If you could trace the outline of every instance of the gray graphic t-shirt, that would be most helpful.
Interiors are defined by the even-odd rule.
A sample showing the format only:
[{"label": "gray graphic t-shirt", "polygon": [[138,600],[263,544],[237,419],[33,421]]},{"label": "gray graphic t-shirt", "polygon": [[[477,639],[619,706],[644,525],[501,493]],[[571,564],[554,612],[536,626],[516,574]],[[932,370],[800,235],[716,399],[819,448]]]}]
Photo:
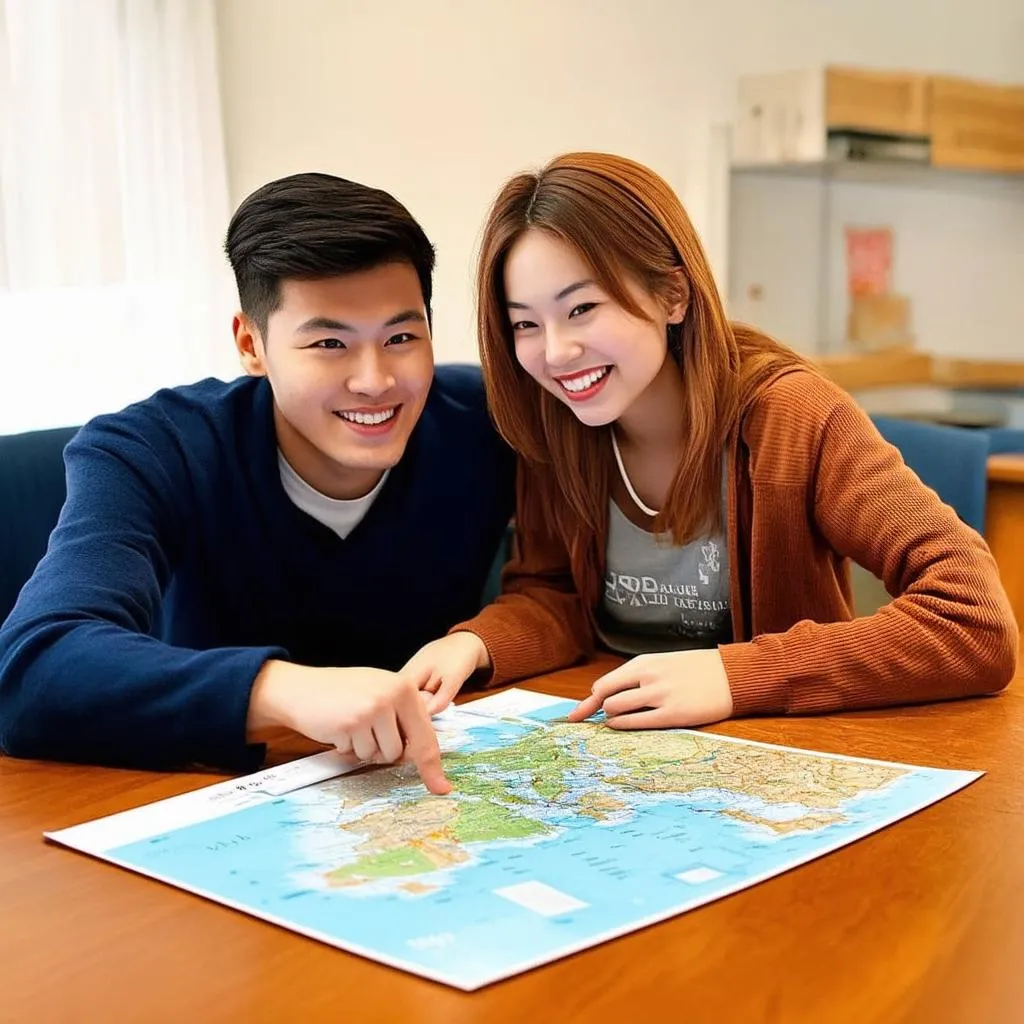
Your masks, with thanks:
[{"label": "gray graphic t-shirt", "polygon": [[650,534],[628,520],[615,502],[611,500],[604,593],[598,617],[601,640],[611,649],[627,656],[651,652],[713,647],[731,639],[729,576],[725,538],[720,534],[702,538],[680,547],[672,545],[671,539]]}]

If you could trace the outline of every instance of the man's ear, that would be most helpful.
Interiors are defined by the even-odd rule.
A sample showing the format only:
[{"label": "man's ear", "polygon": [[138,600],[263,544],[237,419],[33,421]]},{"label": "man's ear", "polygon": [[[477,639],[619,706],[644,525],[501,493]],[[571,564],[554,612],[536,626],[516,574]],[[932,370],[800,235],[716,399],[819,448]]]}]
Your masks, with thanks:
[{"label": "man's ear", "polygon": [[234,316],[232,326],[235,343],[243,369],[248,376],[266,376],[267,372],[265,357],[265,343],[258,329],[244,313],[239,312]]},{"label": "man's ear", "polygon": [[688,309],[690,297],[690,288],[689,283],[682,268],[677,268],[672,274],[665,290],[664,298],[668,323],[682,323]]}]

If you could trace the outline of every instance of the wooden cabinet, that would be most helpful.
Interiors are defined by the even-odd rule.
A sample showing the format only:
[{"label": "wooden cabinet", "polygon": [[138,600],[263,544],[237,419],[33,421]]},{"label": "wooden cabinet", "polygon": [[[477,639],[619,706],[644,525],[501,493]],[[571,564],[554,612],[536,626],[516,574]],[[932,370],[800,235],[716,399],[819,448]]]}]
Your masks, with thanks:
[{"label": "wooden cabinet", "polygon": [[962,79],[934,76],[929,82],[931,161],[934,166],[1014,173],[1024,173],[1024,87],[990,85]]},{"label": "wooden cabinet", "polygon": [[875,71],[851,68],[829,67],[824,71],[825,103],[825,128],[898,135],[923,136],[928,134],[928,79],[922,74]]},{"label": "wooden cabinet", "polygon": [[732,163],[742,166],[765,166],[859,159],[863,163],[893,161],[926,166],[1004,173],[1024,173],[1024,87],[908,72],[829,66],[817,70],[741,76],[738,85],[737,107],[732,136]]}]

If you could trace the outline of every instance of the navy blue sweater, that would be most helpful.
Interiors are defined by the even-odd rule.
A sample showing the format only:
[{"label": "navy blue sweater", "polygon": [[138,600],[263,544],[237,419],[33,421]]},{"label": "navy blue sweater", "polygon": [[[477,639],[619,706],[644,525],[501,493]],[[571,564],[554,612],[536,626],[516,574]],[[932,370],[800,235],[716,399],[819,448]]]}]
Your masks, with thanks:
[{"label": "navy blue sweater", "polygon": [[514,460],[488,420],[479,370],[466,366],[439,366],[428,400],[406,450],[365,517],[345,541],[291,504],[280,483],[271,389],[263,378],[243,378],[228,384],[214,380],[162,392],[124,411],[89,422],[66,449],[67,500],[45,556],[0,632],[0,748],[10,755],[148,767],[170,767],[194,762],[242,771],[257,768],[264,751],[246,743],[245,728],[251,684],[264,662],[273,656],[308,665],[399,668],[419,647],[475,613],[514,503]]}]

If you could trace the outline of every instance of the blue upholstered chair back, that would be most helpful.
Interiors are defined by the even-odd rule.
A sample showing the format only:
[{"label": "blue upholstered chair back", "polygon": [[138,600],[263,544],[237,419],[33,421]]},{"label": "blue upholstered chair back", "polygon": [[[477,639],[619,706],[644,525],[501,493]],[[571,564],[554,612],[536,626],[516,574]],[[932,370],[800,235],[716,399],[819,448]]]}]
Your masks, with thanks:
[{"label": "blue upholstered chair back", "polygon": [[872,419],[884,438],[899,449],[907,465],[914,470],[924,483],[936,491],[941,499],[955,509],[961,519],[980,533],[984,533],[987,486],[986,464],[988,456],[996,453],[1024,451],[1024,430],[1011,428],[973,429],[877,416]]},{"label": "blue upholstered chair back", "polygon": [[66,495],[63,449],[76,432],[77,427],[32,432],[0,437],[0,624],[8,616],[21,589],[45,553],[49,536],[56,523]]}]

